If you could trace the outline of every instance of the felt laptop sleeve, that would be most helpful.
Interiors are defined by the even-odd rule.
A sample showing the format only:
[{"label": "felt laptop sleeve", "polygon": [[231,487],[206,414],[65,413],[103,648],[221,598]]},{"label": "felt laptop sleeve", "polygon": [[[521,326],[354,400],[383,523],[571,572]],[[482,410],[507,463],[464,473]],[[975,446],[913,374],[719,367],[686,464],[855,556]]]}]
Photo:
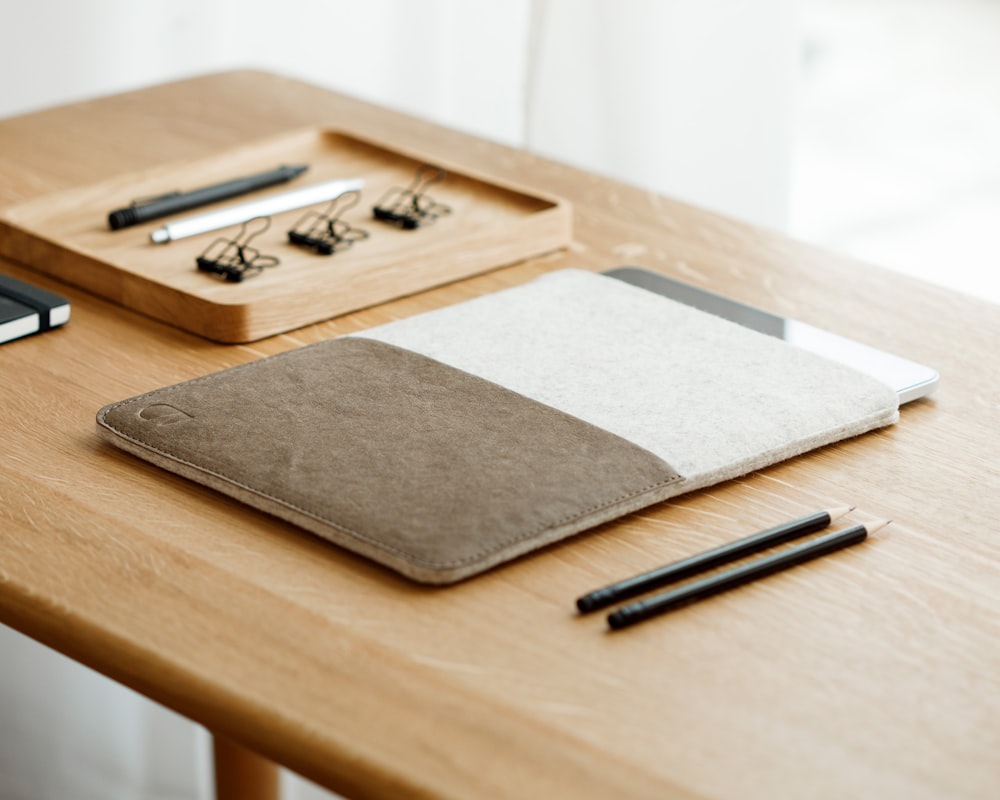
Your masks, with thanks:
[{"label": "felt laptop sleeve", "polygon": [[98,413],[98,431],[109,441],[135,455],[271,513],[422,582],[442,584],[466,578],[549,543],[665,499],[755,470],[805,451],[894,422],[899,417],[896,392],[868,376],[663,297],[598,274],[563,269],[525,285],[143,394],[106,407]]}]

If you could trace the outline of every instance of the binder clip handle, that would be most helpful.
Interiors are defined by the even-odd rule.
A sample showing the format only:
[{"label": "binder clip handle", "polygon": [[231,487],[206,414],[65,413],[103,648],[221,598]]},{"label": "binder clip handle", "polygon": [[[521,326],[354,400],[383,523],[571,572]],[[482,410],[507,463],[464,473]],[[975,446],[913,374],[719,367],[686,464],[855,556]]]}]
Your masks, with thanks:
[{"label": "binder clip handle", "polygon": [[446,171],[429,163],[418,167],[410,184],[404,188],[396,187],[389,189],[372,209],[374,218],[394,225],[405,230],[413,230],[423,225],[433,223],[438,217],[451,213],[451,208],[432,199],[426,192],[428,187],[446,178]]},{"label": "binder clip handle", "polygon": [[353,226],[341,218],[344,212],[356,206],[360,199],[360,192],[354,190],[343,194],[331,200],[323,211],[307,211],[287,233],[289,243],[312,251],[321,255],[330,255],[353,246],[355,242],[368,238],[367,231]]},{"label": "binder clip handle", "polygon": [[[241,282],[245,279],[256,275],[266,268],[276,266],[280,263],[278,257],[262,254],[258,248],[250,246],[250,242],[270,227],[270,217],[257,217],[242,223],[236,236],[232,238],[220,237],[213,241],[196,260],[197,269],[221,278],[227,282]],[[258,220],[263,222],[256,230],[250,230],[250,225]]]}]

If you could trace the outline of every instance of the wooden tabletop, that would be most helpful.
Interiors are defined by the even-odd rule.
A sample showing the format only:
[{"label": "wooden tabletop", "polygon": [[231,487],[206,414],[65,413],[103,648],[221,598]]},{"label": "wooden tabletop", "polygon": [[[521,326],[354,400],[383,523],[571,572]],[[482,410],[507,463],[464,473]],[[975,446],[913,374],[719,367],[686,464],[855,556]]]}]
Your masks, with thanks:
[{"label": "wooden tabletop", "polygon": [[[247,71],[216,75],[0,121],[0,207],[175,160],[199,158],[254,139],[313,124],[335,124],[566,198],[574,206],[574,244],[565,251],[250,345],[216,345],[4,260],[0,270],[69,296],[74,314],[66,328],[0,346],[0,620],[329,788],[357,798],[556,798],[995,797],[1000,780],[1000,484],[996,440],[1000,427],[1000,309],[574,169],[277,76]],[[520,283],[559,267],[603,269],[628,263],[650,268],[933,365],[942,375],[934,398],[906,405],[897,425],[642,512],[451,588],[424,587],[99,442],[93,418],[102,405],[154,388]],[[873,541],[620,633],[607,633],[603,616],[576,616],[572,601],[586,590],[814,510],[840,504],[856,504],[855,519],[894,518]]]}]

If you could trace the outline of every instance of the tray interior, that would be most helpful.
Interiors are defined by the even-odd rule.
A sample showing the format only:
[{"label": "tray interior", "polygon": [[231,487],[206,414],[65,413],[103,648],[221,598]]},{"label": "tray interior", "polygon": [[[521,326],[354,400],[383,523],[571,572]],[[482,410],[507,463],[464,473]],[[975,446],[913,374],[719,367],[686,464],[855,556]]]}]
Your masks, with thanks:
[{"label": "tray interior", "polygon": [[[1,212],[0,224],[8,227],[4,254],[139,311],[219,341],[251,341],[567,246],[571,235],[570,209],[565,201],[516,186],[341,131],[321,128],[295,132],[221,153],[211,158],[168,166],[37,199]],[[357,204],[341,213],[340,220],[369,234],[350,248],[326,257],[290,244],[286,233],[309,211],[323,210],[325,203],[273,215],[268,228],[253,239],[252,246],[281,263],[237,284],[197,271],[196,258],[223,237],[232,238],[239,233],[239,225],[163,244],[152,244],[149,234],[166,222],[339,178],[361,178],[365,182]],[[294,181],[221,203],[113,232],[107,226],[107,213],[139,198],[201,187],[283,164],[309,164],[309,170]],[[372,208],[391,190],[411,185],[418,170],[429,163],[446,171],[443,179],[426,187],[427,195],[451,210],[432,224],[406,231],[373,218]]]}]

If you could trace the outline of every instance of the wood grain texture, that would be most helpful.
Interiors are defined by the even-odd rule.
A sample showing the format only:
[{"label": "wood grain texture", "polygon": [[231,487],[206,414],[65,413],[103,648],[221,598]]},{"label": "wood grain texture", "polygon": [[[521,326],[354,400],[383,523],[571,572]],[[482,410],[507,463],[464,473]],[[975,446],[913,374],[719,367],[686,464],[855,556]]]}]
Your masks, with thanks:
[{"label": "wood grain texture", "polygon": [[[0,620],[326,786],[355,798],[889,798],[991,798],[1000,782],[1000,557],[996,542],[1000,479],[994,443],[1000,424],[997,308],[586,173],[273,75],[236,71],[15,118],[0,123],[0,208],[306,126],[336,123],[421,151],[448,153],[481,171],[569,199],[576,214],[571,249],[249,345],[215,345],[5,260],[2,270],[71,297],[74,317],[65,328],[0,347],[0,413],[5,436],[0,471]],[[330,545],[99,443],[93,415],[106,403],[177,381],[524,282],[550,269],[568,266],[602,269],[627,263],[649,267],[934,365],[943,377],[935,397],[903,407],[900,424],[643,512],[446,590],[420,587]],[[859,506],[844,522],[890,517],[896,522],[865,544],[623,632],[607,634],[602,616],[576,617],[572,600],[589,589],[817,509],[841,503]]]},{"label": "wood grain texture", "polygon": [[[566,247],[571,238],[571,210],[565,200],[540,196],[504,180],[480,178],[435,154],[435,166],[446,169],[443,179],[428,188],[428,197],[450,209],[438,222],[410,231],[372,220],[372,206],[410,185],[426,157],[323,127],[314,127],[229,148],[208,157],[120,175],[79,188],[51,193],[0,211],[0,253],[127,307],[222,343],[249,342]],[[218,253],[225,242],[242,233],[238,225],[159,245],[150,243],[150,233],[168,220],[161,219],[115,231],[107,229],[107,212],[127,206],[136,198],[154,197],[172,189],[202,186],[269,169],[278,164],[308,164],[311,169],[297,182],[252,195],[254,200],[326,181],[359,178],[365,182],[354,206],[341,205],[343,222],[368,235],[354,247],[327,257],[287,243],[287,232],[311,212],[323,211],[327,204],[284,212],[246,227],[247,234],[260,231],[246,244],[281,263],[239,283],[225,282],[196,270],[196,258],[209,251]],[[224,205],[247,202],[243,196]]]}]

